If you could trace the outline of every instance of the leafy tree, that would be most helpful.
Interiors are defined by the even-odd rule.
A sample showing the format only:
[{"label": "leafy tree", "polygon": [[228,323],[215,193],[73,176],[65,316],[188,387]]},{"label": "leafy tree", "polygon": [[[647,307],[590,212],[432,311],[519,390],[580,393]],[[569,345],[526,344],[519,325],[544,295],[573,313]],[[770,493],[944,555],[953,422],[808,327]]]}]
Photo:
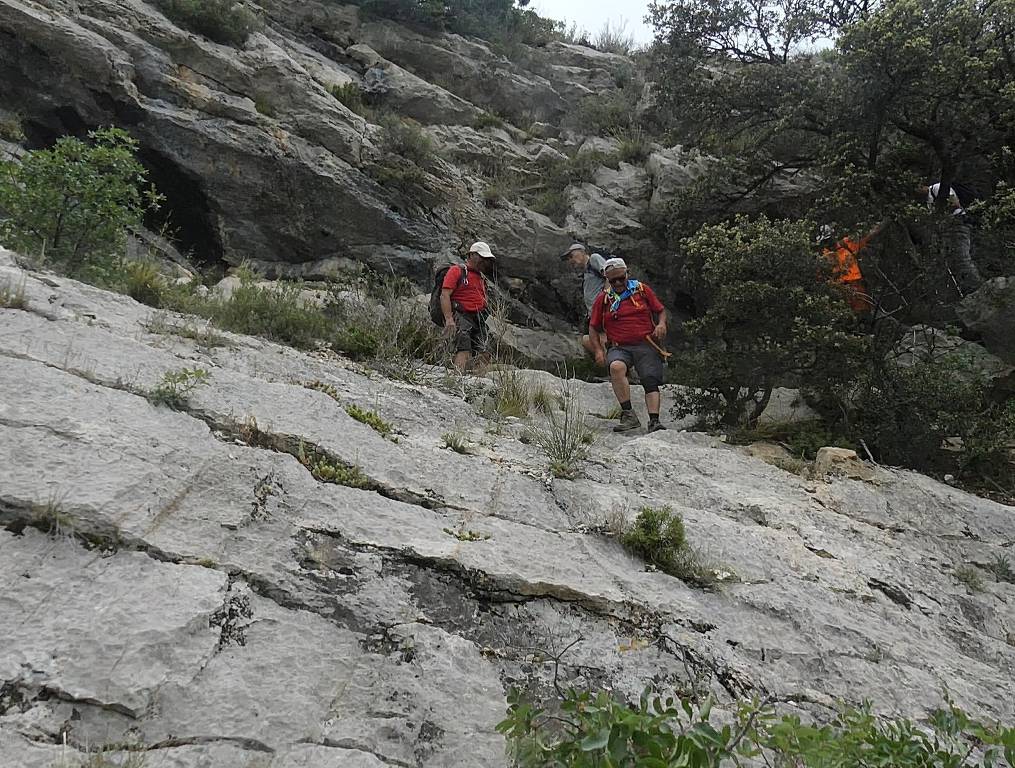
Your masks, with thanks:
[{"label": "leafy tree", "polygon": [[70,136],[59,139],[53,148],[29,151],[20,164],[11,162],[0,166],[0,235],[13,249],[43,256],[44,261],[76,275],[112,262],[122,250],[128,229],[140,225],[144,212],[157,208],[161,198],[147,181],[147,173],[135,157],[137,143],[124,130],[106,127],[89,134],[90,144]]},{"label": "leafy tree", "polygon": [[677,414],[703,413],[727,426],[754,426],[768,403],[775,386],[791,381],[823,391],[856,375],[856,364],[866,344],[838,286],[829,282],[830,267],[815,251],[808,222],[771,221],[763,217],[752,220],[740,215],[733,222],[707,226],[685,242],[692,280],[706,305],[701,317],[684,324],[695,350],[682,356],[677,365],[684,382],[694,388],[676,402]]},{"label": "leafy tree", "polygon": [[168,18],[194,32],[219,43],[236,47],[242,47],[251,33],[260,29],[262,25],[260,18],[242,5],[231,0],[157,0],[158,6]]}]

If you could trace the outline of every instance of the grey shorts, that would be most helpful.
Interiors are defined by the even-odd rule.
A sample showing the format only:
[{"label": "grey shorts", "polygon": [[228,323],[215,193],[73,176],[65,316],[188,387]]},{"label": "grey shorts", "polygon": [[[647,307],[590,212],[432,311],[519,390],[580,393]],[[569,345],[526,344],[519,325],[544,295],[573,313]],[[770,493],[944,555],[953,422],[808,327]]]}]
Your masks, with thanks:
[{"label": "grey shorts", "polygon": [[635,345],[614,346],[608,350],[606,358],[607,366],[616,361],[622,361],[628,368],[634,367],[643,383],[654,382],[660,385],[664,380],[665,366],[663,358],[648,342]]},{"label": "grey shorts", "polygon": [[478,354],[486,351],[488,343],[488,332],[484,315],[477,313],[468,313],[455,310],[454,315],[457,330],[455,336],[455,352],[467,352]]}]

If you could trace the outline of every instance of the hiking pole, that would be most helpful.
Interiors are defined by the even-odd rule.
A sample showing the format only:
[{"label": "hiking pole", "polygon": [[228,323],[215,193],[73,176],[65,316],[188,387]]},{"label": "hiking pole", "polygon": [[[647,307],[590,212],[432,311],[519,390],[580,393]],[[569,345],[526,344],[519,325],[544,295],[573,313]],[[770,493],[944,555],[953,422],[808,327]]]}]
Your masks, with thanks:
[{"label": "hiking pole", "polygon": [[671,355],[670,353],[660,347],[654,340],[651,335],[646,335],[645,340],[663,357],[664,361],[668,359]]}]

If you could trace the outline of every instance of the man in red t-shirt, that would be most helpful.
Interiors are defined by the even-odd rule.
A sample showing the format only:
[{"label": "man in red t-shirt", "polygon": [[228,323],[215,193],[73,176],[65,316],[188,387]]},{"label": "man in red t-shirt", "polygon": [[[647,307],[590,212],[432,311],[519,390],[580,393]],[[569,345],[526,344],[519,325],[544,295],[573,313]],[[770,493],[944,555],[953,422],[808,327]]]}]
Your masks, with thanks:
[{"label": "man in red t-shirt", "polygon": [[[664,362],[662,356],[646,337],[663,340],[667,332],[665,309],[651,288],[644,283],[629,279],[627,266],[623,259],[611,258],[606,261],[604,269],[607,284],[602,295],[594,304],[589,324],[590,340],[596,350],[596,362],[600,365],[608,364],[613,389],[622,409],[621,420],[613,431],[622,432],[639,428],[641,424],[631,405],[628,372],[633,365],[643,384],[649,420],[648,431],[652,432],[666,428],[659,422],[660,398],[659,388],[664,378]],[[603,331],[612,346],[607,354],[601,334]]]},{"label": "man in red t-shirt", "polygon": [[464,371],[474,353],[486,360],[488,334],[486,323],[487,305],[486,284],[482,273],[494,263],[495,257],[487,243],[477,242],[470,247],[464,266],[456,265],[450,268],[443,279],[440,301],[445,323],[445,336],[454,337],[455,344],[454,365],[460,371]]}]

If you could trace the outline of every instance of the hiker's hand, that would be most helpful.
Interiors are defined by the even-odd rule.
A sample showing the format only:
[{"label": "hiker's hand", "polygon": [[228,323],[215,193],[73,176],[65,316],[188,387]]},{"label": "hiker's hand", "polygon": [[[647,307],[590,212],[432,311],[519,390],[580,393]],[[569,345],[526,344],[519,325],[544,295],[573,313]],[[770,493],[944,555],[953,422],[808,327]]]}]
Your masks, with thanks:
[{"label": "hiker's hand", "polygon": [[445,336],[450,337],[454,335],[457,329],[454,319],[445,320],[444,333]]},{"label": "hiker's hand", "polygon": [[660,341],[664,339],[667,333],[667,329],[666,324],[661,322],[655,326],[652,334],[654,338]]},{"label": "hiker's hand", "polygon": [[605,367],[605,354],[602,350],[598,350],[595,354],[595,362],[597,366],[601,367]]}]

